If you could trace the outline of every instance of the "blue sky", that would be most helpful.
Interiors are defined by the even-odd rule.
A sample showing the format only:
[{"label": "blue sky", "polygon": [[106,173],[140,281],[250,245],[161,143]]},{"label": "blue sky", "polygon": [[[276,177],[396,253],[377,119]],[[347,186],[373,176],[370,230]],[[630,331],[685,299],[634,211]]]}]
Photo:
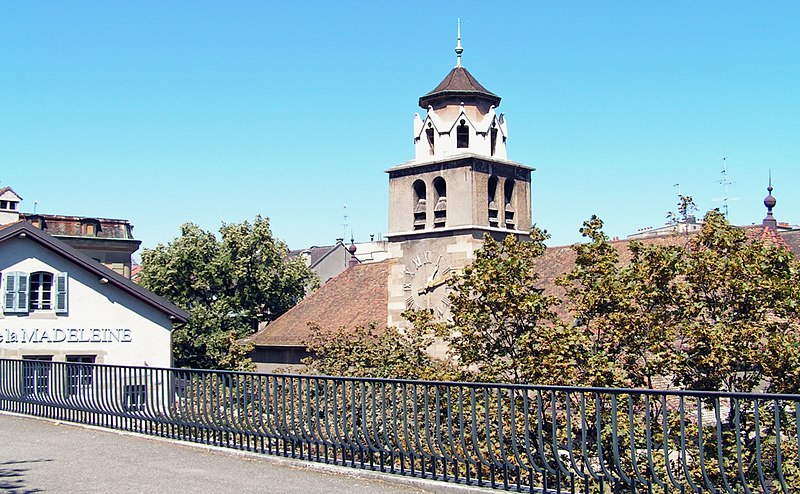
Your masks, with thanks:
[{"label": "blue sky", "polygon": [[294,248],[328,244],[352,231],[357,241],[387,232],[388,168],[413,158],[412,121],[419,96],[434,88],[454,65],[456,18],[462,18],[463,65],[488,89],[501,96],[509,127],[509,158],[533,167],[533,220],[552,234],[551,246],[578,242],[581,223],[593,213],[602,216],[608,235],[624,237],[640,228],[664,224],[666,212],[675,209],[678,182],[682,193],[692,195],[702,211],[720,206],[723,156],[728,158],[730,219],[739,225],[762,221],[768,171],[772,170],[777,220],[800,224],[800,2],[679,1],[473,2],[30,2],[0,1],[0,186],[11,185],[24,199],[23,210],[40,212],[130,219],[145,248],[174,239],[185,221],[216,231],[222,223],[250,220],[257,214],[270,217],[273,233]]}]

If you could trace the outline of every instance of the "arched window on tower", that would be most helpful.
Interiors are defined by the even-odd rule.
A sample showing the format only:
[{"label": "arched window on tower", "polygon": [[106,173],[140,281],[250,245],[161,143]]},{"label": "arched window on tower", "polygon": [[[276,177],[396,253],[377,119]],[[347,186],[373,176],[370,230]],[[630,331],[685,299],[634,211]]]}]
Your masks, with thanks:
[{"label": "arched window on tower", "polygon": [[435,153],[434,129],[432,128],[432,124],[428,121],[428,127],[426,131],[427,140],[429,145],[429,153],[432,157]]},{"label": "arched window on tower", "polygon": [[515,229],[515,211],[513,207],[514,180],[510,178],[505,181],[504,187],[505,215],[505,227],[509,229]]},{"label": "arched window on tower", "polygon": [[496,199],[497,192],[498,180],[496,176],[490,176],[488,183],[488,216],[489,226],[494,227],[499,227],[499,210],[498,203]]},{"label": "arched window on tower", "polygon": [[426,197],[426,187],[423,181],[418,180],[413,183],[414,198],[413,221],[413,230],[421,230],[425,228],[426,220],[426,212],[427,208]]},{"label": "arched window on tower", "polygon": [[464,119],[460,119],[460,124],[457,128],[457,148],[469,148],[469,129]]},{"label": "arched window on tower", "polygon": [[447,209],[446,190],[446,181],[441,177],[436,177],[433,181],[436,203],[434,207],[434,228],[440,228],[445,226],[446,222]]},{"label": "arched window on tower", "polygon": [[493,123],[491,128],[490,130],[491,146],[491,150],[490,155],[493,156],[495,155],[496,149],[498,131],[497,128],[496,123]]}]

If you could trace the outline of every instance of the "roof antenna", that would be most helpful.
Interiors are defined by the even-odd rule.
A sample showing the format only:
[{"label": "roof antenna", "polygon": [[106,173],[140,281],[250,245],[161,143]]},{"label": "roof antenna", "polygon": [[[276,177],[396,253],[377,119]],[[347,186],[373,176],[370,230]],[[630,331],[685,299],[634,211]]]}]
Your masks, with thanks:
[{"label": "roof antenna", "polygon": [[347,210],[348,207],[347,204],[343,204],[343,233],[342,238],[346,238],[346,232],[349,225],[348,224],[348,218],[349,218]]},{"label": "roof antenna", "polygon": [[457,63],[456,67],[461,67],[461,58],[463,51],[461,44],[460,22],[460,18],[458,18],[457,39],[457,47],[455,48],[455,52],[457,56]]},{"label": "roof antenna", "polygon": [[729,217],[728,202],[729,201],[728,186],[733,184],[733,182],[729,181],[728,178],[727,166],[726,157],[723,157],[723,168],[722,172],[723,178],[717,182],[723,185],[723,195],[721,199],[723,206],[722,206],[726,219]]}]

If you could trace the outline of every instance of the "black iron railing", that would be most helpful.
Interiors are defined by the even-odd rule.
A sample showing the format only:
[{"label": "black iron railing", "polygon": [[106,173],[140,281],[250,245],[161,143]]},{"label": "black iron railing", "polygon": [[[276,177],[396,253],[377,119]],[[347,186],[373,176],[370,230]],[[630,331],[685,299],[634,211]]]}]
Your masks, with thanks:
[{"label": "black iron railing", "polygon": [[800,423],[800,396],[557,387],[280,375],[0,359],[0,409],[14,412],[260,452],[428,478],[514,490],[593,493],[620,492],[800,492],[800,462],[798,430]]}]

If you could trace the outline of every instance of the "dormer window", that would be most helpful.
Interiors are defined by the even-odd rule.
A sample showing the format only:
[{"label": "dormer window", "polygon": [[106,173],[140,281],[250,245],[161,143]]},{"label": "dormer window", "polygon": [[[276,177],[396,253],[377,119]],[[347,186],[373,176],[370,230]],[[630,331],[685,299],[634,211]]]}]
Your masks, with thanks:
[{"label": "dormer window", "polygon": [[457,148],[469,148],[469,129],[464,119],[460,119],[460,124],[457,128],[456,137],[457,135]]},{"label": "dormer window", "polygon": [[427,207],[426,194],[426,187],[423,181],[418,180],[413,183],[414,200],[413,223],[413,230],[420,230],[425,228]]},{"label": "dormer window", "polygon": [[511,179],[506,179],[504,186],[505,214],[505,227],[508,229],[515,229],[515,212],[513,204],[514,181]]},{"label": "dormer window", "polygon": [[427,140],[429,145],[429,155],[435,155],[435,150],[434,129],[429,121],[426,131]]},{"label": "dormer window", "polygon": [[496,199],[498,180],[496,176],[490,176],[488,183],[488,192],[487,196],[488,200],[488,219],[490,227],[499,227],[499,207]]},{"label": "dormer window", "polygon": [[81,222],[81,232],[82,236],[92,237],[96,237],[100,229],[100,225],[98,220],[93,219],[82,219]]},{"label": "dormer window", "polygon": [[434,207],[434,228],[440,228],[446,225],[447,208],[446,191],[446,182],[442,177],[438,177],[433,180],[433,185],[436,198],[436,203]]},{"label": "dormer window", "polygon": [[13,211],[17,209],[17,207],[18,203],[14,201],[0,200],[0,210],[9,210]]}]

